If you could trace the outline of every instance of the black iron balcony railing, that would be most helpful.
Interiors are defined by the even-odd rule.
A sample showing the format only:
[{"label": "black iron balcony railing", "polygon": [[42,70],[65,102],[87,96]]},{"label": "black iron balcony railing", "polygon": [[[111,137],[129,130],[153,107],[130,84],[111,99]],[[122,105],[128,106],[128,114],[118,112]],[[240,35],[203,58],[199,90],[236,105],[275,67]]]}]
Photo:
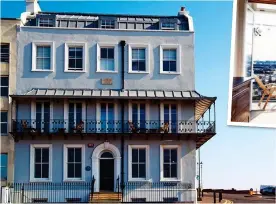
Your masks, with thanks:
[{"label": "black iron balcony railing", "polygon": [[61,119],[43,120],[17,119],[19,120],[13,120],[13,125],[12,129],[14,133],[19,132],[28,132],[51,133],[215,133],[215,121],[193,121],[189,120],[173,121],[160,121],[154,120],[134,122],[128,121],[111,120],[107,121],[85,120],[76,121],[74,120],[63,120]]}]

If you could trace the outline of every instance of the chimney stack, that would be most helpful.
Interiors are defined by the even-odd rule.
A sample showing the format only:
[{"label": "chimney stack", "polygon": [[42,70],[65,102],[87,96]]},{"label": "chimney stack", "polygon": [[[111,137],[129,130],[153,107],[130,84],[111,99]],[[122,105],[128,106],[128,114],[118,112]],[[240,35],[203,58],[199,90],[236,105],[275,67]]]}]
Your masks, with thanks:
[{"label": "chimney stack", "polygon": [[190,13],[184,9],[186,8],[182,6],[179,12],[178,13],[179,16],[183,15],[187,15]]},{"label": "chimney stack", "polygon": [[38,0],[26,0],[26,12],[29,12],[35,14],[41,11],[40,7],[38,3]]}]

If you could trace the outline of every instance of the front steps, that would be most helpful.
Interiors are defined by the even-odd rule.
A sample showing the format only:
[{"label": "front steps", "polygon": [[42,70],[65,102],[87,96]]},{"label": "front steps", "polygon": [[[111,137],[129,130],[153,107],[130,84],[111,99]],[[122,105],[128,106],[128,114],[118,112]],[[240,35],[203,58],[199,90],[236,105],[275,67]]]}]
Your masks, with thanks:
[{"label": "front steps", "polygon": [[92,195],[91,193],[89,199],[90,203],[96,203],[94,202],[99,203],[99,202],[102,203],[116,203],[121,202],[122,198],[122,194],[120,193],[119,192],[119,196],[117,192],[96,192],[93,194],[93,198],[92,199]]}]

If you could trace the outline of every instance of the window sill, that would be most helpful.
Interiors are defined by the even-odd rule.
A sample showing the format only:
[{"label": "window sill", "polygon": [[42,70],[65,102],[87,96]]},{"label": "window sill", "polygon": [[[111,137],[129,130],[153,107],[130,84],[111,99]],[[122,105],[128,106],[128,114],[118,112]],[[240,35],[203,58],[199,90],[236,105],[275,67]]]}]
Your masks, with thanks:
[{"label": "window sill", "polygon": [[4,136],[8,136],[8,133],[1,133],[1,137]]},{"label": "window sill", "polygon": [[128,179],[128,182],[152,182],[152,179]]},{"label": "window sill", "polygon": [[51,178],[50,180],[45,180],[35,179],[31,179],[30,182],[38,182],[45,183],[52,182]]},{"label": "window sill", "polygon": [[64,72],[69,73],[85,73],[87,71],[81,70],[75,70],[77,71],[71,70],[64,70]]},{"label": "window sill", "polygon": [[83,179],[64,179],[63,182],[85,182],[85,180]]},{"label": "window sill", "polygon": [[173,75],[180,75],[180,72],[165,72],[161,71],[160,74]]},{"label": "window sill", "polygon": [[33,72],[53,72],[53,70],[41,70],[38,69],[34,70],[30,70]]},{"label": "window sill", "polygon": [[149,74],[149,71],[128,71],[129,74]]},{"label": "window sill", "polygon": [[97,70],[96,73],[118,73],[118,71],[114,71],[104,70]]},{"label": "window sill", "polygon": [[161,177],[160,182],[181,182],[181,180],[176,178],[162,178]]}]

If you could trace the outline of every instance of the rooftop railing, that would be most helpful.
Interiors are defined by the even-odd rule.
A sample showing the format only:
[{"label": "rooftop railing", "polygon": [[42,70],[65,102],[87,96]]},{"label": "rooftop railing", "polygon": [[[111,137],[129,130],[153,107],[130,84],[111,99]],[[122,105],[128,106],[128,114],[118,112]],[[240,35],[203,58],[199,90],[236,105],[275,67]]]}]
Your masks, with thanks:
[{"label": "rooftop railing", "polygon": [[153,120],[137,121],[132,121],[110,120],[106,121],[100,120],[67,120],[59,119],[43,120],[19,119],[17,120],[13,120],[13,128],[12,126],[13,133],[21,132],[40,133],[85,133],[89,134],[98,133],[132,133],[136,134],[147,133],[215,133],[215,121],[194,121],[190,120],[168,121]]}]

